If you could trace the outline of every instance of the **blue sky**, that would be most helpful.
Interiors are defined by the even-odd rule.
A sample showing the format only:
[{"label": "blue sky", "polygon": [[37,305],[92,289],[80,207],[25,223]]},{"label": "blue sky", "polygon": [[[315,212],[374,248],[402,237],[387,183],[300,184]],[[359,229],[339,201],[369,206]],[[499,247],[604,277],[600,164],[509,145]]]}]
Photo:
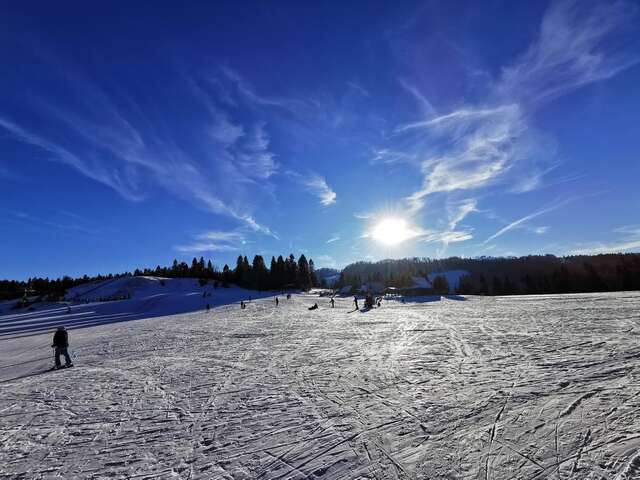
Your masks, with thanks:
[{"label": "blue sky", "polygon": [[[640,54],[639,5],[635,2],[585,2],[419,2],[195,2],[137,5],[132,2],[4,2],[0,12],[0,231],[0,278],[108,273],[205,256],[220,267],[242,255],[307,254],[320,266],[341,267],[353,261],[414,256],[559,254],[640,251],[640,121]],[[403,219],[403,241],[391,246],[377,240],[376,228],[386,219]]]}]

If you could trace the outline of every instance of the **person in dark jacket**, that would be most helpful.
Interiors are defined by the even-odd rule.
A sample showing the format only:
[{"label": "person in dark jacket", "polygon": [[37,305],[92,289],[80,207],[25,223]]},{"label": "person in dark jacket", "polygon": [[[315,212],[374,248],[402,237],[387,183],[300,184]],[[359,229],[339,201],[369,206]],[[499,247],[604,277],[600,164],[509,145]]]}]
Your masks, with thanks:
[{"label": "person in dark jacket", "polygon": [[65,360],[65,367],[72,367],[73,364],[68,352],[68,334],[64,326],[60,326],[54,334],[52,348],[55,348],[55,368],[61,368],[60,356],[64,354]]}]

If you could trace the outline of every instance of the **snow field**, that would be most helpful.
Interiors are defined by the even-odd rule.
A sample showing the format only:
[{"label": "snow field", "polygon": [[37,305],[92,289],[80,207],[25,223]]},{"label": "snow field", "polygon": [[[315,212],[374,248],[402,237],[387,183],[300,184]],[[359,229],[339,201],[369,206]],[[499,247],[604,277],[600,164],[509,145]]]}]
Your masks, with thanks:
[{"label": "snow field", "polygon": [[[640,478],[640,293],[480,298],[422,303],[384,302],[382,308],[353,313],[351,299],[337,299],[335,309],[330,309],[329,299],[297,294],[275,307],[273,297],[253,301],[242,311],[236,304],[184,314],[70,330],[71,348],[78,353],[76,368],[40,374],[50,364],[50,332],[18,338],[0,337],[0,478],[121,478],[330,479],[625,479]],[[321,309],[309,312],[306,308],[317,301]]]}]

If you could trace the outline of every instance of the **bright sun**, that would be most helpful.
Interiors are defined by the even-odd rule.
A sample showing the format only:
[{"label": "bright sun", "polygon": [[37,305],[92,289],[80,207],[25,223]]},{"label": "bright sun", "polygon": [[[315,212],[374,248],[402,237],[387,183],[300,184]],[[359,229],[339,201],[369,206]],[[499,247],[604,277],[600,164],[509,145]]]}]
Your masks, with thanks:
[{"label": "bright sun", "polygon": [[377,241],[385,245],[395,245],[400,243],[415,236],[415,232],[409,227],[404,219],[396,218],[385,218],[378,223],[371,231],[371,237]]}]

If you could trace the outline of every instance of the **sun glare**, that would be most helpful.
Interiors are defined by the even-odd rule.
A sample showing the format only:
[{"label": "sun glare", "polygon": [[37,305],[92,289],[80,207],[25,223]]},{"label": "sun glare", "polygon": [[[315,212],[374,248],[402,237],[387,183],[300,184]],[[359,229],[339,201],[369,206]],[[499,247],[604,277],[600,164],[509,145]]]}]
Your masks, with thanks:
[{"label": "sun glare", "polygon": [[371,237],[375,240],[385,245],[396,245],[415,236],[415,232],[409,227],[404,219],[396,218],[385,218],[378,223],[371,231]]}]

